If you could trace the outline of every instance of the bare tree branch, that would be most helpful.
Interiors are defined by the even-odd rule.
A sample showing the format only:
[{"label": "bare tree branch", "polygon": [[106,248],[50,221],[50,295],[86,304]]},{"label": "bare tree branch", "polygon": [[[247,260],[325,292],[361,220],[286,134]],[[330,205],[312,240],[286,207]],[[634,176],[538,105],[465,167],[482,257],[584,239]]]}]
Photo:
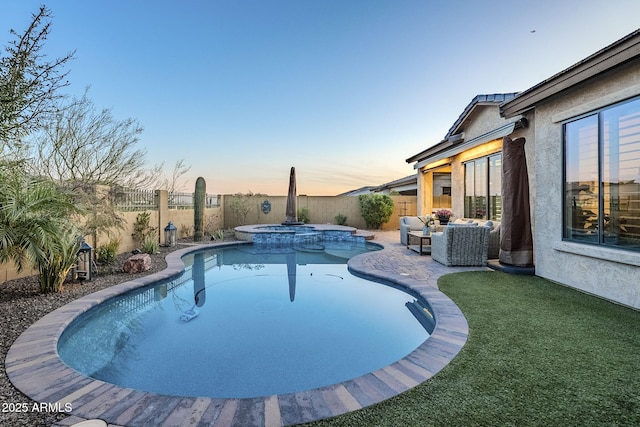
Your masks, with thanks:
[{"label": "bare tree branch", "polygon": [[43,124],[42,131],[35,137],[36,159],[36,170],[52,179],[66,183],[100,184],[125,186],[132,177],[139,176],[144,169],[146,151],[136,148],[142,128],[135,119],[116,120],[109,109],[96,110],[86,91],[82,98],[72,100],[70,104],[61,106],[49,122]]},{"label": "bare tree branch", "polygon": [[69,71],[63,72],[63,67],[74,57],[74,51],[52,61],[45,60],[45,55],[41,51],[51,29],[51,11],[42,5],[37,13],[32,15],[32,21],[22,36],[12,29],[9,33],[16,38],[5,47],[6,56],[0,56],[0,154],[20,148],[22,137],[39,128],[42,122],[48,115],[56,112],[58,101],[65,96],[59,90],[68,85],[67,76]]}]

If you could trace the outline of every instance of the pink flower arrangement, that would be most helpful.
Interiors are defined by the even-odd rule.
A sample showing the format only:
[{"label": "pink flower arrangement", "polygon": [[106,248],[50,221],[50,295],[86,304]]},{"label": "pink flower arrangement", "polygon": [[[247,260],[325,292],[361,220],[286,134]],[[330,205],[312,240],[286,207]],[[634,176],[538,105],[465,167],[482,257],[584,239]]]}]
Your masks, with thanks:
[{"label": "pink flower arrangement", "polygon": [[435,214],[438,217],[444,217],[448,218],[454,215],[453,214],[451,211],[445,209],[441,209],[436,211]]}]

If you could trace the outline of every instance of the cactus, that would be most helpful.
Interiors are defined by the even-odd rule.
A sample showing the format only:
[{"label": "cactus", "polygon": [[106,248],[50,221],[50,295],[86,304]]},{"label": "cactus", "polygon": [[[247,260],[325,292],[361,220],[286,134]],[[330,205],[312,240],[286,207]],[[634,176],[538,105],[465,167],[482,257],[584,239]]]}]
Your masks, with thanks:
[{"label": "cactus", "polygon": [[203,238],[204,206],[205,204],[206,190],[206,183],[203,177],[198,177],[195,184],[194,203],[194,241],[201,241]]}]

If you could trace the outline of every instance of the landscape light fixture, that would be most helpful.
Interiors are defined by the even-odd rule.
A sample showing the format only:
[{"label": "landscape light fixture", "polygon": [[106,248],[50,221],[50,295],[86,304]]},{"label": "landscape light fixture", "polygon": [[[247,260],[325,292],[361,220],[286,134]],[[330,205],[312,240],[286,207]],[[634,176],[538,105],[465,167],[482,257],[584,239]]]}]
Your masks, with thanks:
[{"label": "landscape light fixture", "polygon": [[165,240],[165,246],[172,247],[176,245],[177,243],[177,228],[170,220],[168,224],[164,229]]},{"label": "landscape light fixture", "polygon": [[77,260],[75,268],[73,270],[73,274],[76,279],[82,281],[86,280],[91,281],[92,279],[92,254],[93,248],[83,240],[77,254]]}]

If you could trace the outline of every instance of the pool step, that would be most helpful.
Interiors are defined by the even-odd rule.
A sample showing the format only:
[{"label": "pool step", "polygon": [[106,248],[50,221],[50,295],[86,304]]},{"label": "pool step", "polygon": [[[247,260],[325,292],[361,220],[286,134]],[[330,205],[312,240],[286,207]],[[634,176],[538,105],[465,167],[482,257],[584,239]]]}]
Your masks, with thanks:
[{"label": "pool step", "polygon": [[365,240],[373,240],[375,237],[375,233],[371,231],[367,230],[356,229],[352,234],[353,236],[357,236],[364,237]]}]

